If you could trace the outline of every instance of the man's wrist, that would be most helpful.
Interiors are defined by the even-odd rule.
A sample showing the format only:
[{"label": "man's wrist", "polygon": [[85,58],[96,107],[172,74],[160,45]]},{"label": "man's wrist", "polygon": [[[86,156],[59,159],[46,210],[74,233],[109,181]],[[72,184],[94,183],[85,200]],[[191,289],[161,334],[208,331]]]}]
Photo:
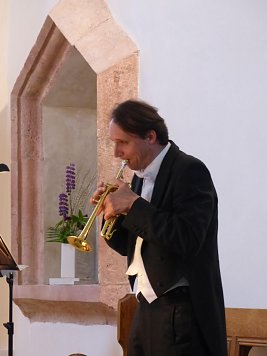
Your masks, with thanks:
[{"label": "man's wrist", "polygon": [[131,209],[135,201],[141,197],[137,195],[135,196],[131,199],[131,201],[129,205],[128,211],[127,212]]}]

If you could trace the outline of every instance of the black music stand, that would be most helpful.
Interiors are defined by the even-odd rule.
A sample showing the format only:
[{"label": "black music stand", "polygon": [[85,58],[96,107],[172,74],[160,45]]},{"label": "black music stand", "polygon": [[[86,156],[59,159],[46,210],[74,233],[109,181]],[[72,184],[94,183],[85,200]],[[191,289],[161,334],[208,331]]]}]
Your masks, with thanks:
[{"label": "black music stand", "polygon": [[13,301],[13,287],[14,271],[20,270],[19,266],[18,266],[10,252],[1,236],[0,237],[0,277],[6,276],[6,280],[9,286],[9,321],[3,324],[6,329],[7,329],[8,333],[8,356],[13,356],[13,336],[14,332],[13,313],[12,305]]}]

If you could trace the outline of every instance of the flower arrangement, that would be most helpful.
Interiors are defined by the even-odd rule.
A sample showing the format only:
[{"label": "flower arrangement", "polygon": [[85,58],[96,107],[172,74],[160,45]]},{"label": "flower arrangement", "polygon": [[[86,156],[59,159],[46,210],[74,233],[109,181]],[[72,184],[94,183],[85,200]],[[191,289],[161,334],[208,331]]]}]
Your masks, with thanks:
[{"label": "flower arrangement", "polygon": [[55,226],[49,228],[47,232],[47,241],[51,242],[68,243],[67,238],[69,236],[77,235],[84,227],[89,217],[83,213],[82,210],[85,206],[90,194],[90,187],[94,178],[92,176],[89,180],[89,171],[83,178],[78,187],[76,185],[77,181],[76,168],[75,163],[71,163],[66,166],[65,182],[66,192],[59,194],[58,199],[59,208],[58,212],[61,219]]}]

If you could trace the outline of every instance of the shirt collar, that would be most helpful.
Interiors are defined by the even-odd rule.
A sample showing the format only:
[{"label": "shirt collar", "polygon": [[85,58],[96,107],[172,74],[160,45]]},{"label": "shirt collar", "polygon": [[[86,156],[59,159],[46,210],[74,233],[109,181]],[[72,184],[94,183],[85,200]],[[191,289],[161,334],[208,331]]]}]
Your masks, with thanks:
[{"label": "shirt collar", "polygon": [[171,145],[169,141],[168,143],[164,148],[155,158],[144,170],[133,171],[139,178],[143,178],[148,179],[154,182],[158,173],[159,169],[161,164]]}]

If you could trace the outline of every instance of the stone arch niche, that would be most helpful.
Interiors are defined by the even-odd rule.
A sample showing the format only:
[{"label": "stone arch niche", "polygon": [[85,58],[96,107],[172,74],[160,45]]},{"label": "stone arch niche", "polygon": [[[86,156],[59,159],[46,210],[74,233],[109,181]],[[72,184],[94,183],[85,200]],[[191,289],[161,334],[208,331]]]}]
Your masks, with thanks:
[{"label": "stone arch niche", "polygon": [[[78,150],[77,156],[81,157],[80,166],[89,165],[97,178],[108,180],[113,179],[120,164],[117,160],[113,159],[113,150],[108,138],[108,124],[110,112],[115,104],[127,99],[137,97],[138,87],[138,51],[134,43],[114,21],[104,1],[62,0],[49,14],[15,84],[11,95],[12,161],[12,251],[17,262],[29,267],[18,273],[14,290],[14,301],[31,320],[58,320],[84,323],[88,323],[92,320],[107,323],[107,315],[114,317],[118,299],[128,293],[128,283],[122,271],[126,269],[125,260],[107,247],[103,239],[97,237],[93,242],[94,254],[87,268],[94,271],[94,276],[86,284],[70,285],[49,285],[47,282],[49,275],[48,271],[59,258],[58,247],[48,248],[45,235],[47,214],[55,208],[55,201],[49,197],[49,184],[54,184],[54,179],[62,179],[64,145],[66,151]],[[75,320],[69,303],[75,304],[77,320]],[[96,319],[96,310],[100,311]]]}]

